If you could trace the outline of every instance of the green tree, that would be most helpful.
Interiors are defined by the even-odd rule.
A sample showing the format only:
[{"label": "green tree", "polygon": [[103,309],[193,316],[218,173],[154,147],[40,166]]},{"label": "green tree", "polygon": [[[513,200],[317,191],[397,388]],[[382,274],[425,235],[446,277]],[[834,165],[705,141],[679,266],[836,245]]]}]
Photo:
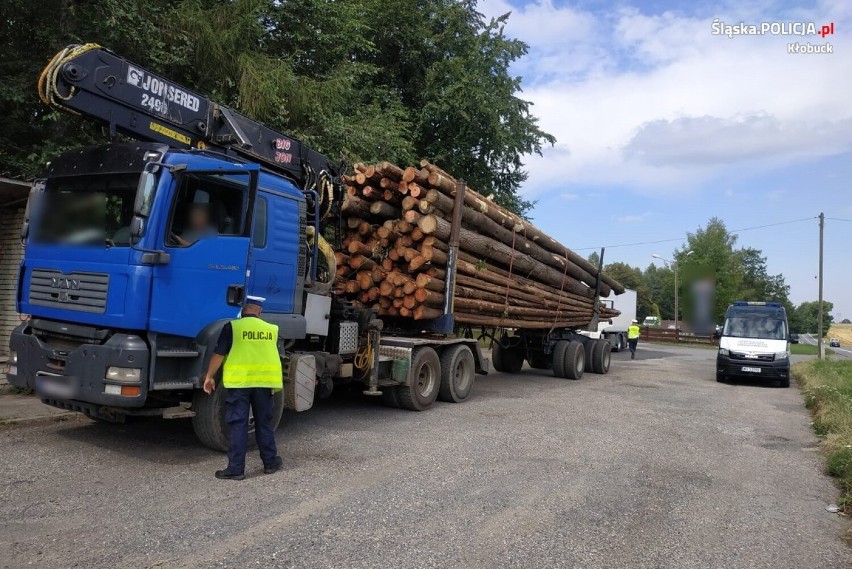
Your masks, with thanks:
[{"label": "green tree", "polygon": [[[811,301],[809,302],[804,302],[797,306],[793,312],[791,318],[788,313],[788,320],[790,320],[790,327],[792,331],[800,333],[818,334],[819,308],[819,301]],[[823,336],[827,335],[829,329],[833,321],[833,317],[830,313],[833,308],[833,303],[824,300],[823,305]]]},{"label": "green tree", "polygon": [[520,78],[509,73],[510,66],[527,53],[527,45],[504,34],[507,15],[487,22],[477,11],[475,0],[437,0],[429,3],[406,0],[186,0],[47,0],[40,2],[9,0],[0,4],[0,39],[5,47],[0,64],[0,107],[5,119],[0,138],[0,161],[5,175],[30,178],[55,154],[68,148],[104,140],[98,128],[81,119],[62,115],[43,106],[37,99],[35,85],[40,72],[53,54],[69,43],[97,42],[125,57],[301,139],[335,159],[410,163],[422,157],[431,159],[503,205],[523,215],[532,205],[517,193],[525,178],[522,155],[538,152],[555,138],[540,129],[528,102],[520,98]]}]

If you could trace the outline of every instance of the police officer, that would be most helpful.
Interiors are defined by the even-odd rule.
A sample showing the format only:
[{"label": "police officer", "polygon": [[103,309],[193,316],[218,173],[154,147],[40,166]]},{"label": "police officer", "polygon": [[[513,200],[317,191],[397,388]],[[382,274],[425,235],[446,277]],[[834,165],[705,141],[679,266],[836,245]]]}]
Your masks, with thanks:
[{"label": "police officer", "polygon": [[203,387],[208,396],[216,389],[215,375],[224,361],[222,386],[226,389],[225,418],[231,430],[227,469],[216,471],[215,476],[220,479],[243,480],[248,439],[249,411],[250,406],[254,414],[256,439],[266,474],[271,474],[283,467],[283,462],[277,451],[274,435],[273,419],[274,405],[273,393],[282,389],[282,368],[277,345],[278,326],[260,320],[264,298],[248,296],[241,312],[242,317],[226,324],[221,332],[210,361]]},{"label": "police officer", "polygon": [[640,328],[638,324],[638,321],[634,319],[631,324],[628,328],[628,341],[629,349],[631,353],[631,359],[635,359],[635,354],[638,342],[640,335]]}]

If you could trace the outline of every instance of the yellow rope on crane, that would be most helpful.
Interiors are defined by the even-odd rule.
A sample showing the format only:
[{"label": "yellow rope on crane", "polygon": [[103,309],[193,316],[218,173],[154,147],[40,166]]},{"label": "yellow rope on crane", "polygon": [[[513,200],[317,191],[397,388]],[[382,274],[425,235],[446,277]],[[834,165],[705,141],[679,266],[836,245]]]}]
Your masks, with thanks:
[{"label": "yellow rope on crane", "polygon": [[59,107],[75,114],[79,114],[65,107],[61,102],[70,100],[76,94],[76,88],[71,86],[68,94],[63,96],[59,91],[57,83],[60,70],[65,63],[91,50],[102,47],[94,42],[80,45],[70,45],[55,55],[40,75],[38,83],[38,94],[43,103],[52,107]]},{"label": "yellow rope on crane", "polygon": [[362,378],[367,376],[372,366],[374,351],[370,335],[368,333],[366,345],[358,351],[353,359],[353,363],[356,369],[362,371]]}]

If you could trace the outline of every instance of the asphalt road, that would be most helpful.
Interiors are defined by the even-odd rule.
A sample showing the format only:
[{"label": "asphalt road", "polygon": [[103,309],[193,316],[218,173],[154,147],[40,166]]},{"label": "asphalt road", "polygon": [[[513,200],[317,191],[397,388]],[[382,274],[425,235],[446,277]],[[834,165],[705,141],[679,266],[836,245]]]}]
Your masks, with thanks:
[{"label": "asphalt road", "polygon": [[[834,351],[836,355],[848,358],[852,358],[852,351],[847,347],[835,347],[830,349]],[[818,345],[817,337],[813,335],[809,334],[800,334],[800,342],[811,345]],[[828,347],[828,337],[823,341],[827,349]]]},{"label": "asphalt road", "polygon": [[215,480],[212,472],[224,465],[223,457],[199,447],[185,421],[151,422],[112,428],[82,420],[3,428],[0,437],[0,567],[360,567],[807,568],[849,568],[852,552],[842,541],[850,522],[824,509],[839,494],[824,470],[798,389],[715,383],[711,350],[642,346],[635,362],[618,353],[609,374],[573,382],[526,370],[515,376],[494,374],[478,381],[472,399],[461,405],[441,404],[423,414],[387,409],[358,395],[343,396],[301,415],[287,415],[278,440],[288,468],[272,476],[262,476],[256,454],[247,461],[250,478],[243,482]]}]

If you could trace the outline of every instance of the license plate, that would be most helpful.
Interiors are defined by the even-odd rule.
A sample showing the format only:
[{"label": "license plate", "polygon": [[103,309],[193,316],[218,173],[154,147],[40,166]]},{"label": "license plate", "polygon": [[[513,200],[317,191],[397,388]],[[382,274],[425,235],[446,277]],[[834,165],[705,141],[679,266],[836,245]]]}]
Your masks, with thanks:
[{"label": "license plate", "polygon": [[71,398],[73,391],[66,377],[56,374],[51,374],[47,372],[38,372],[36,379],[36,390],[39,395],[51,396],[61,398]]},{"label": "license plate", "polygon": [[743,372],[752,373],[761,373],[761,368],[755,367],[747,367],[745,366],[741,368],[742,373]]}]

